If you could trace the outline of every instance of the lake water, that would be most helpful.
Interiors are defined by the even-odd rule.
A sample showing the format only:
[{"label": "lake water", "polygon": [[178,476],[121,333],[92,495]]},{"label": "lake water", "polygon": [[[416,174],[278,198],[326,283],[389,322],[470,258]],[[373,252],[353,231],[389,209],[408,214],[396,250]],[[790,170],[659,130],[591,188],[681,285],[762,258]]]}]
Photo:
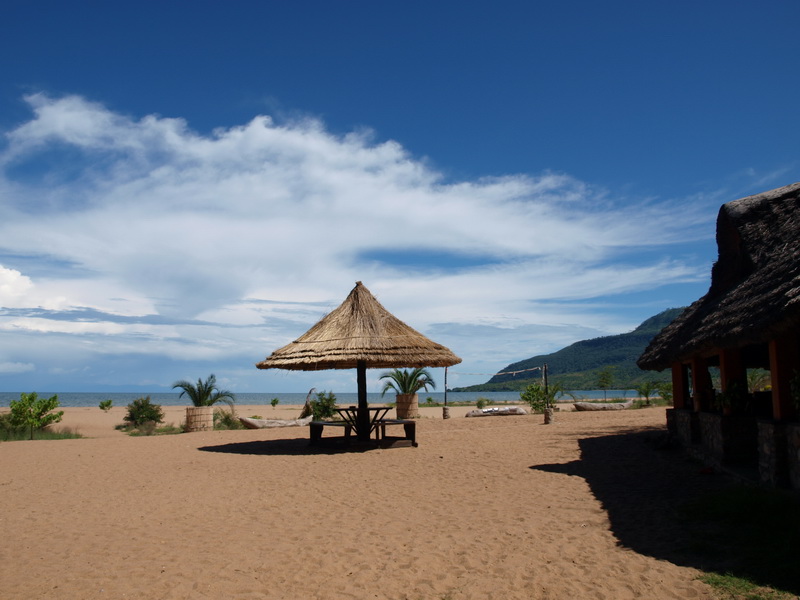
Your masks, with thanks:
[{"label": "lake water", "polygon": [[[69,393],[57,393],[60,407],[83,407],[98,406],[101,401],[111,399],[114,406],[125,406],[137,398],[149,395],[153,403],[168,406],[185,406],[190,404],[186,397],[180,398],[178,393],[118,393],[73,392]],[[273,398],[279,398],[279,405],[302,405],[306,399],[307,393],[235,393],[237,405],[262,405],[269,406]],[[447,402],[474,402],[481,397],[494,402],[520,402],[520,392],[447,392]],[[573,392],[577,400],[602,400],[604,396],[603,390],[579,390]],[[338,406],[356,405],[358,401],[357,393],[335,393]],[[439,403],[444,402],[444,392],[421,392],[418,401],[423,405],[428,397]],[[11,400],[20,400],[20,392],[0,392],[0,407],[8,407]],[[368,393],[368,403],[394,402],[394,395],[389,393],[382,397],[379,393]],[[608,398],[634,397],[636,393],[630,390],[608,390],[606,394]],[[39,397],[50,398],[55,392],[38,392]],[[573,401],[569,396],[564,396],[561,401]]]}]

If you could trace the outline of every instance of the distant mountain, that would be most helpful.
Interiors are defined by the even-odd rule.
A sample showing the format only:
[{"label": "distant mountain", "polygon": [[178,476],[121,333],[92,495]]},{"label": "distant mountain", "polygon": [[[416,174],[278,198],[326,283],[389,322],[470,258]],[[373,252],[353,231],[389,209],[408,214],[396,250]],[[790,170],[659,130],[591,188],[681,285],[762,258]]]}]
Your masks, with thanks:
[{"label": "distant mountain", "polygon": [[669,374],[641,370],[635,363],[653,337],[676,318],[685,309],[672,307],[646,320],[632,332],[580,341],[551,354],[536,356],[508,365],[486,383],[462,388],[456,388],[452,391],[514,391],[521,390],[534,381],[541,381],[541,372],[537,370],[514,374],[503,373],[521,371],[548,364],[548,381],[560,383],[564,389],[596,389],[598,371],[606,367],[613,367],[614,381],[611,387],[617,389],[632,389],[646,381],[669,381]]}]

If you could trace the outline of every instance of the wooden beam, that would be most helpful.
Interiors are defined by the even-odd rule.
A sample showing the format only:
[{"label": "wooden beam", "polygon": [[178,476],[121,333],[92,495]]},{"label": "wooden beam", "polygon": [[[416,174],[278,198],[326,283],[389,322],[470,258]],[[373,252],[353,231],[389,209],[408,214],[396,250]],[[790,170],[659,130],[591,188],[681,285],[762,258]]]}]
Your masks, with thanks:
[{"label": "wooden beam", "polygon": [[673,406],[677,409],[684,409],[687,405],[689,386],[686,367],[682,362],[674,362],[671,368],[673,392]]},{"label": "wooden beam", "polygon": [[795,335],[772,339],[769,343],[769,354],[772,391],[772,411],[774,420],[793,420],[797,414],[791,394],[791,381],[796,371],[800,371],[800,353],[798,349],[798,341]]},{"label": "wooden beam", "polygon": [[695,412],[710,411],[714,392],[710,374],[708,368],[707,359],[704,357],[694,357],[691,361],[691,367],[694,408]]}]

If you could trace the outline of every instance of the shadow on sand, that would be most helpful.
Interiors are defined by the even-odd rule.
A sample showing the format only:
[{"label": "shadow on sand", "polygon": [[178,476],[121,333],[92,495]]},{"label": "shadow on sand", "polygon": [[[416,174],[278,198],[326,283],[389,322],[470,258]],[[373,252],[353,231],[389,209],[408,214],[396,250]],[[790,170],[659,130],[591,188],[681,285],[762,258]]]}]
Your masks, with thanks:
[{"label": "shadow on sand", "polygon": [[[664,429],[650,429],[579,440],[582,459],[568,463],[532,465],[531,469],[581,477],[585,479],[608,515],[612,531],[621,545],[640,553],[707,572],[727,573],[747,579],[759,585],[772,587],[796,594],[800,593],[800,581],[793,563],[797,554],[777,547],[770,542],[782,537],[781,545],[799,547],[800,535],[796,516],[783,526],[773,524],[775,538],[763,530],[763,525],[749,508],[734,513],[726,508],[731,506],[731,498],[742,491],[742,485],[688,458],[671,444]],[[747,538],[742,532],[748,528],[761,530],[761,539]],[[768,497],[782,494],[748,487],[749,492]],[[786,512],[791,515],[797,502],[797,496],[784,495],[792,505]],[[763,503],[750,505],[760,512],[769,512]],[[693,509],[698,506],[705,506],[701,512]],[[760,552],[758,544],[763,544],[765,552]]]},{"label": "shadow on sand", "polygon": [[295,438],[240,442],[209,446],[199,447],[199,451],[253,455],[307,455],[345,453],[359,453],[379,448],[377,442],[362,442],[352,441],[346,444],[342,438],[323,438],[322,443],[311,446],[307,438]]}]

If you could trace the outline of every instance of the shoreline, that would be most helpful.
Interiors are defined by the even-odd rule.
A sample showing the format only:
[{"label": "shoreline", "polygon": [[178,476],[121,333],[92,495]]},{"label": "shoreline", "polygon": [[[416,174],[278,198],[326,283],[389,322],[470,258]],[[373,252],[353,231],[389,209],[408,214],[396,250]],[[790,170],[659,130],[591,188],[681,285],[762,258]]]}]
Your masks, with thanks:
[{"label": "shoreline", "polygon": [[[127,436],[125,432],[114,430],[115,426],[122,423],[127,410],[126,406],[114,406],[107,412],[97,407],[59,407],[64,413],[61,422],[51,425],[51,429],[69,428],[87,438]],[[260,405],[234,405],[236,415],[248,417],[258,416],[264,419],[296,419],[302,409],[302,405],[279,405],[275,407]],[[186,405],[178,406],[162,406],[164,416],[163,425],[180,426],[185,420]],[[420,406],[420,419],[442,420],[442,407]],[[476,408],[472,406],[449,406],[450,418],[454,419],[462,417],[469,411]],[[393,411],[389,411],[389,419],[394,417]],[[370,406],[383,406],[380,404],[370,404]],[[219,407],[227,409],[227,404]],[[503,418],[501,417],[483,417],[488,418]]]}]

